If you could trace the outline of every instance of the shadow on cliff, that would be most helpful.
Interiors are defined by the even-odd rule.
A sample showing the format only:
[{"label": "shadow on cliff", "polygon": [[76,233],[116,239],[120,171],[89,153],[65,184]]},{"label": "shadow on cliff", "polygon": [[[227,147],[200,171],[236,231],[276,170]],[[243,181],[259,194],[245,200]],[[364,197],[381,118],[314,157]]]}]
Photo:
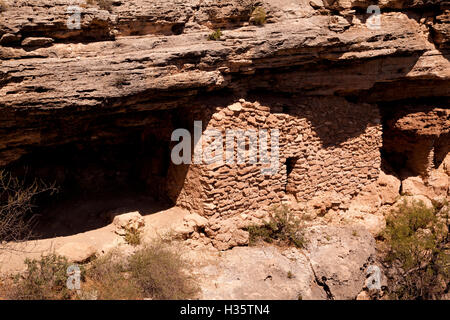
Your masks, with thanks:
[{"label": "shadow on cliff", "polygon": [[[86,126],[82,128],[66,126],[67,122],[54,119],[51,125],[41,132],[41,137],[59,137],[68,141],[62,145],[36,146],[29,148],[28,154],[5,168],[19,178],[28,177],[55,184],[61,190],[56,196],[39,198],[33,213],[33,221],[36,221],[35,234],[38,239],[72,235],[103,227],[111,222],[111,212],[122,213],[138,211],[143,215],[152,214],[169,208],[174,205],[166,195],[167,174],[170,160],[169,140],[172,130],[170,123],[170,112],[165,112],[157,117],[140,114],[138,120],[122,117],[108,120],[110,125],[108,130],[91,119],[84,119]],[[129,123],[137,123],[131,127]]]},{"label": "shadow on cliff", "polygon": [[240,81],[248,83],[248,100],[255,101],[271,107],[271,112],[283,112],[307,119],[325,147],[337,146],[350,139],[357,137],[365,131],[368,126],[380,124],[380,118],[377,102],[401,100],[407,97],[441,95],[445,90],[445,83],[430,79],[408,79],[407,76],[414,67],[422,54],[421,52],[405,53],[400,52],[394,55],[348,61],[339,59],[340,54],[330,53],[330,55],[337,54],[333,61],[324,59],[318,62],[286,68],[267,70],[261,69],[247,79]]},{"label": "shadow on cliff", "polygon": [[[248,97],[250,101],[258,101],[264,106],[270,107],[270,112],[287,114],[294,118],[305,119],[310,126],[313,135],[318,137],[323,147],[327,148],[332,147],[337,147],[349,140],[358,137],[365,132],[368,126],[376,125],[380,122],[377,105],[371,105],[364,103],[354,103],[348,102],[345,98],[336,96],[326,97],[305,97],[285,95],[256,91],[252,91]],[[282,132],[287,128],[280,128]]]}]

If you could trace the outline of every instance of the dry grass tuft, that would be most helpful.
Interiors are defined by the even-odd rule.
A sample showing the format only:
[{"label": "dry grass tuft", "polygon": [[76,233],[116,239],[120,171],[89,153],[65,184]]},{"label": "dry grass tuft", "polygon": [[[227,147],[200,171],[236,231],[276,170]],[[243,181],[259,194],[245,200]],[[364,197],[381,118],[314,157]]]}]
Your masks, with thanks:
[{"label": "dry grass tuft", "polygon": [[68,278],[68,268],[70,264],[64,257],[53,255],[44,256],[40,259],[26,260],[27,270],[22,274],[18,274],[0,282],[0,296],[8,299],[23,300],[97,299],[106,300],[134,300],[148,298],[159,300],[191,299],[195,297],[199,289],[193,278],[186,273],[189,268],[187,263],[175,249],[166,242],[159,241],[148,244],[128,256],[115,250],[85,265],[80,266],[81,273],[80,277],[81,287],[79,291],[69,290],[66,285]]}]

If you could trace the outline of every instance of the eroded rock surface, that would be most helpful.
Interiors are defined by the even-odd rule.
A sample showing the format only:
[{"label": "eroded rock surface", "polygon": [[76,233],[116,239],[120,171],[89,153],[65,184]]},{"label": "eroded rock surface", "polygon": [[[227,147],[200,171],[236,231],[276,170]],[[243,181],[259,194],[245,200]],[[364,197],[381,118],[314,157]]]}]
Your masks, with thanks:
[{"label": "eroded rock surface", "polygon": [[[313,96],[322,95],[356,97],[373,102],[399,100],[411,97],[449,97],[449,53],[430,40],[431,33],[426,23],[448,30],[444,17],[449,11],[440,1],[427,2],[425,7],[430,9],[422,14],[410,10],[424,6],[425,2],[387,1],[382,7],[396,9],[382,14],[382,29],[370,31],[364,23],[366,15],[356,12],[347,17],[348,21],[344,29],[329,28],[333,21],[342,17],[340,12],[315,10],[307,1],[299,1],[293,4],[289,1],[262,2],[269,13],[268,23],[262,27],[246,25],[250,15],[246,1],[127,1],[114,1],[110,9],[104,10],[95,5],[82,5],[81,29],[67,29],[66,23],[69,15],[66,10],[71,1],[7,1],[8,9],[0,13],[0,36],[3,40],[0,49],[1,65],[0,76],[1,119],[2,123],[1,164],[7,164],[30,151],[33,147],[59,144],[93,138],[94,132],[106,130],[111,123],[102,124],[95,120],[100,116],[113,118],[120,113],[123,121],[115,124],[126,128],[126,119],[141,118],[141,125],[152,122],[148,118],[149,110],[199,104],[197,95],[229,88],[244,96],[250,89]],[[366,2],[342,1],[329,4],[325,1],[325,8],[341,8],[366,7]],[[207,41],[207,35],[218,25],[224,28],[222,41]],[[55,117],[64,122],[74,119],[69,126],[55,125]],[[448,34],[443,31],[439,37],[448,42]],[[24,46],[24,40],[35,45],[29,49]],[[24,128],[18,136],[17,129]],[[87,123],[91,131],[86,133]]]},{"label": "eroded rock surface", "polygon": [[222,253],[216,260],[196,271],[199,277],[202,289],[202,299],[288,299],[292,300],[303,299],[355,299],[365,286],[367,268],[375,263],[375,239],[363,228],[323,226],[317,226],[306,230],[308,244],[305,249],[281,248],[273,246],[253,247],[237,247]]},{"label": "eroded rock surface", "polygon": [[[0,166],[21,173],[22,167],[30,167],[32,174],[84,192],[101,192],[107,188],[126,189],[134,183],[151,195],[188,209],[207,221],[186,222],[184,232],[222,249],[245,244],[249,238],[244,227],[266,217],[259,209],[294,197],[297,202],[311,201],[312,217],[345,216],[365,224],[375,235],[383,226],[383,215],[378,209],[396,202],[397,190],[421,190],[425,198],[448,197],[449,106],[450,86],[449,37],[449,5],[447,1],[423,1],[379,0],[381,28],[371,29],[366,23],[371,14],[366,11],[371,1],[286,0],[266,1],[186,1],[116,0],[109,2],[79,1],[80,27],[73,27],[74,2],[67,0],[43,0],[17,1],[3,0],[0,15]],[[258,128],[277,128],[282,130],[281,169],[273,179],[264,181],[252,166],[174,166],[170,159],[171,135],[176,128],[186,128],[192,133],[194,120],[203,120],[203,128],[221,129],[241,125],[241,129]],[[252,15],[255,4],[265,9],[267,22],[256,26]],[[220,27],[223,35],[217,41],[209,41],[209,35]],[[386,178],[380,173],[386,167],[393,178]],[[420,178],[427,190],[411,182]]]},{"label": "eroded rock surface", "polygon": [[348,227],[319,226],[310,228],[306,232],[306,236],[308,240],[307,249],[311,265],[316,281],[325,291],[329,299],[354,299],[361,292],[364,287],[366,278],[366,269],[373,264],[375,257],[375,241],[372,235],[363,227]]}]

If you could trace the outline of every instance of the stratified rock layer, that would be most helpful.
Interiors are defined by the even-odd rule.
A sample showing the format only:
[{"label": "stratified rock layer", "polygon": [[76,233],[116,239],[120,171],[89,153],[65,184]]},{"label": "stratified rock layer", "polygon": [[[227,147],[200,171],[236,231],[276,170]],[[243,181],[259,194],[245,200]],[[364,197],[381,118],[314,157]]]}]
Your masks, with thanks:
[{"label": "stratified rock layer", "polygon": [[[165,197],[208,218],[209,223],[202,229],[220,249],[246,242],[245,224],[265,217],[254,210],[293,196],[299,201],[327,199],[331,202],[324,207],[343,207],[366,186],[376,181],[383,165],[401,172],[402,177],[421,175],[426,182],[448,155],[450,78],[449,45],[449,4],[445,1],[422,1],[380,0],[380,28],[372,29],[366,23],[372,14],[367,12],[370,1],[287,0],[267,1],[149,1],[96,1],[42,0],[20,1],[3,0],[0,15],[0,167],[30,166],[36,175],[65,184],[78,185],[81,190],[102,190],[106,186],[127,187],[131,181],[139,180],[157,197]],[[175,166],[170,161],[171,135],[176,128],[186,128],[193,134],[193,120],[203,121],[203,128],[280,129],[281,162],[279,174],[267,180],[253,174],[258,166],[210,167],[205,165]],[[253,25],[255,5],[264,8],[267,18],[266,24]],[[218,41],[209,41],[209,34],[221,27],[222,35]],[[76,12],[80,12],[80,26],[76,25]]]}]

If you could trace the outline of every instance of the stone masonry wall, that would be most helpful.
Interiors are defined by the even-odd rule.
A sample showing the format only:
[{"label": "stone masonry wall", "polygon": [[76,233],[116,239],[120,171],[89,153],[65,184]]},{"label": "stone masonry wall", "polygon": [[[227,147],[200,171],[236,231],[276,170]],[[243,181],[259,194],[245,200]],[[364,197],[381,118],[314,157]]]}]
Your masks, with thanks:
[{"label": "stone masonry wall", "polygon": [[[379,112],[377,106],[366,104],[354,104],[340,98],[310,98],[298,101],[291,100],[280,103],[253,103],[242,100],[226,107],[201,109],[194,111],[190,119],[203,120],[204,129],[213,129],[221,131],[223,136],[225,157],[225,133],[227,129],[256,130],[266,128],[271,135],[274,128],[279,130],[279,143],[280,165],[275,175],[262,175],[261,168],[266,166],[260,163],[250,164],[248,157],[243,164],[232,163],[192,164],[186,168],[185,179],[182,189],[178,194],[177,205],[184,207],[207,218],[209,223],[205,231],[216,247],[222,249],[245,243],[248,235],[241,229],[265,217],[265,210],[270,206],[288,200],[288,195],[294,196],[297,201],[302,202],[318,199],[331,192],[338,197],[338,203],[346,203],[366,185],[377,179],[380,168],[381,129]],[[206,148],[212,140],[204,139],[202,147]],[[245,143],[247,150],[250,146],[248,138]]]}]

